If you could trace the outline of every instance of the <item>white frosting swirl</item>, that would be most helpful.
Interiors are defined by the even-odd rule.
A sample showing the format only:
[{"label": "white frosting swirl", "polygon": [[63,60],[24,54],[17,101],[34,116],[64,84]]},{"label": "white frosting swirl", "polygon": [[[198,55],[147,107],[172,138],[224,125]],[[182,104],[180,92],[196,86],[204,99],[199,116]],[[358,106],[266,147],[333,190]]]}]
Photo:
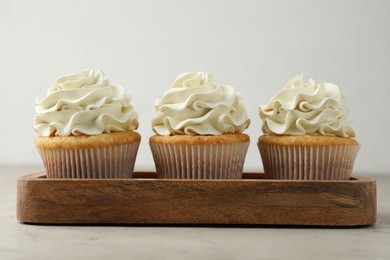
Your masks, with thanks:
[{"label": "white frosting swirl", "polygon": [[161,99],[156,101],[155,106],[158,114],[152,119],[152,127],[154,132],[159,135],[217,135],[233,133],[241,133],[249,126],[250,122],[248,118],[246,110],[240,101],[241,97],[239,93],[235,92],[233,87],[224,85],[220,85],[214,84],[212,74],[203,72],[191,72],[180,75],[172,84],[172,88],[166,91]]},{"label": "white frosting swirl", "polygon": [[51,136],[55,135],[60,136],[79,135],[83,134],[88,135],[95,135],[119,131],[131,131],[138,128],[138,115],[134,110],[130,102],[131,98],[120,85],[111,85],[104,73],[98,70],[86,70],[79,73],[64,76],[58,79],[49,89],[46,97],[42,101],[37,100],[37,106],[35,107],[37,114],[34,121],[34,127],[37,133],[41,136]]},{"label": "white frosting swirl", "polygon": [[259,109],[259,114],[263,122],[262,131],[267,134],[286,135],[325,135],[345,137],[355,137],[355,133],[352,123],[347,120],[348,111],[344,96],[336,85],[327,83],[316,84],[311,78],[305,85],[302,74],[295,77],[279,92],[273,97],[268,105],[261,105]]}]

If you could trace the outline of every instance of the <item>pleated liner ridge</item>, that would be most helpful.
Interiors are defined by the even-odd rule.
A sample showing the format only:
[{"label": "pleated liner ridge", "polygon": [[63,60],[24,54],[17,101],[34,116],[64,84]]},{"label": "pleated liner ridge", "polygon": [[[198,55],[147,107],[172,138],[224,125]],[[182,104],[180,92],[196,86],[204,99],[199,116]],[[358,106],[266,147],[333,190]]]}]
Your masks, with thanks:
[{"label": "pleated liner ridge", "polygon": [[287,146],[267,144],[258,143],[259,149],[263,163],[266,178],[271,179],[311,180],[346,180],[350,179],[352,172],[354,163],[361,145],[340,145],[318,146]]},{"label": "pleated liner ridge", "polygon": [[132,178],[134,166],[138,149],[140,142],[135,142],[131,143],[101,147],[78,149],[38,149],[46,169],[48,178]]},{"label": "pleated liner ridge", "polygon": [[249,146],[249,142],[231,144],[202,144],[198,145],[176,144],[168,144],[150,143],[151,148],[156,168],[158,178],[169,179],[241,179],[246,155]]}]

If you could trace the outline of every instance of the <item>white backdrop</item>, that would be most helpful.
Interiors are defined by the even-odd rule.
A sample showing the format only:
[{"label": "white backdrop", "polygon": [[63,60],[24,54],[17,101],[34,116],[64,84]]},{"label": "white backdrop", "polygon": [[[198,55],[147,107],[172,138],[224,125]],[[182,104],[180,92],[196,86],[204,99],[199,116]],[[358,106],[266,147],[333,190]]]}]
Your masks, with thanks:
[{"label": "white backdrop", "polygon": [[390,172],[389,150],[390,146],[389,100],[390,96],[389,76],[390,68],[390,1],[339,1],[294,1],[290,0],[248,1],[185,1],[181,0],[147,1],[41,1],[1,0],[0,5],[0,70],[1,74],[0,131],[0,164],[42,164],[33,143],[34,136],[33,125],[35,98],[45,96],[47,88],[60,76],[90,68],[101,69],[106,73],[111,82],[125,87],[133,96],[133,104],[140,115],[140,132],[143,138],[136,164],[136,170],[155,169],[148,145],[148,139],[152,134],[150,122],[154,112],[154,100],[170,87],[171,82],[182,72],[206,70],[213,73],[216,82],[232,85],[241,93],[252,122],[247,132],[252,139],[245,166],[246,170],[261,170],[262,165],[255,141],[261,133],[260,119],[257,112],[259,104],[265,103],[295,75],[302,72],[307,80],[310,76],[317,82],[330,82],[338,84],[347,97],[351,112],[350,117],[356,124],[357,138],[362,146],[354,171],[371,173]]}]

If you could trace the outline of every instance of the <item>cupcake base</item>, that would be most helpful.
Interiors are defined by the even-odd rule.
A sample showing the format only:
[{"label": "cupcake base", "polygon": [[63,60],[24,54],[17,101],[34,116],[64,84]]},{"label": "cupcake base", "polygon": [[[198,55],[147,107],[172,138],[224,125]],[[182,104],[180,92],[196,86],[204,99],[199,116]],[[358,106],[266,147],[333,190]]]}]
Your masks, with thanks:
[{"label": "cupcake base", "polygon": [[158,178],[169,179],[241,179],[246,153],[249,146],[249,136],[242,134],[231,134],[233,135],[209,136],[154,136],[150,138],[150,144],[156,168]]},{"label": "cupcake base", "polygon": [[50,137],[37,137],[35,141],[36,145],[44,164],[48,178],[131,178],[133,174],[134,165],[140,141],[140,137],[138,133],[134,132],[120,132],[93,136]]},{"label": "cupcake base", "polygon": [[353,139],[336,137],[314,136],[285,136],[281,137],[275,136],[260,136],[258,145],[263,163],[266,178],[271,179],[308,180],[346,180],[350,179],[352,172],[354,163],[359,150],[361,146]]}]

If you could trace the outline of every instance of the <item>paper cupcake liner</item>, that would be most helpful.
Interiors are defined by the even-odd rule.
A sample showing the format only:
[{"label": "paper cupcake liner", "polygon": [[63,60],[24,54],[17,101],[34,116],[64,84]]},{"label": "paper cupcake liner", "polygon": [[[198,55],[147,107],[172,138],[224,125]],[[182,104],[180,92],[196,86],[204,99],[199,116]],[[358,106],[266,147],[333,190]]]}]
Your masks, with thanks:
[{"label": "paper cupcake liner", "polygon": [[346,180],[350,179],[352,172],[354,163],[361,145],[342,145],[320,146],[286,146],[258,143],[259,149],[263,163],[266,178],[273,179],[309,180]]},{"label": "paper cupcake liner", "polygon": [[46,169],[48,179],[49,178],[132,178],[134,166],[138,149],[140,142],[135,142],[131,143],[101,147],[78,149],[45,149],[37,147]]},{"label": "paper cupcake liner", "polygon": [[231,144],[203,144],[199,145],[177,144],[170,144],[150,143],[150,145],[156,168],[158,178],[169,179],[241,179],[246,154],[249,146],[249,142]]}]

